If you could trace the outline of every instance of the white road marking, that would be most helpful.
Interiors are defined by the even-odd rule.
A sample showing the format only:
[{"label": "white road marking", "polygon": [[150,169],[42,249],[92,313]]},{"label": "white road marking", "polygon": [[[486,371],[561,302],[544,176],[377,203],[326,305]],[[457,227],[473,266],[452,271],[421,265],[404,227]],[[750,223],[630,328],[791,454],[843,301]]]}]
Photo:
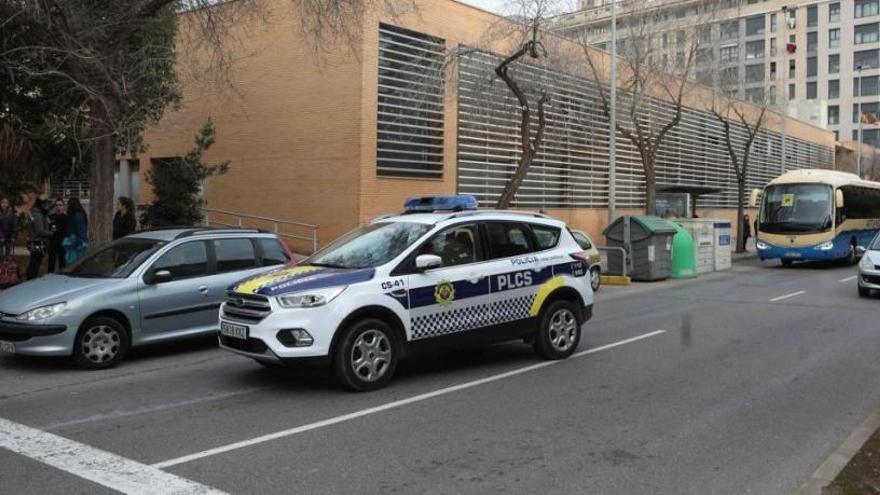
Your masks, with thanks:
[{"label": "white road marking", "polygon": [[[242,441],[210,449],[173,459],[153,464],[154,468],[162,469],[274,440],[330,426],[385,411],[427,400],[436,397],[486,384],[544,368],[565,362],[564,359],[559,361],[547,361],[476,380],[395,401],[374,407],[304,425]],[[596,353],[666,333],[666,330],[658,330],[613,343],[581,351],[572,355],[570,359]]]},{"label": "white road marking", "polygon": [[0,417],[0,447],[43,463],[68,473],[123,493],[138,495],[153,494],[223,494],[223,492],[212,488],[141,463],[71,440],[4,419]]},{"label": "white road marking", "polygon": [[777,297],[769,300],[769,302],[776,302],[791,298],[800,295],[804,294],[806,291],[802,290],[796,292]]},{"label": "white road marking", "polygon": [[854,276],[849,277],[839,280],[840,283],[847,283],[856,280],[858,277],[858,275],[854,275]]}]

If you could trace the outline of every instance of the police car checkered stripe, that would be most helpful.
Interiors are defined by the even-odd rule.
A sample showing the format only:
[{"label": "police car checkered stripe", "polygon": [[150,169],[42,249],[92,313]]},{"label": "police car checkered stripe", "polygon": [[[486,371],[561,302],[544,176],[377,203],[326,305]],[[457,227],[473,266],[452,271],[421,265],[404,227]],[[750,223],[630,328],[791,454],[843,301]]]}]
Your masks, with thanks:
[{"label": "police car checkered stripe", "polygon": [[530,316],[530,310],[536,296],[533,294],[526,296],[511,298],[494,303],[492,308],[493,312],[492,318],[494,324],[504,323],[527,318]]},{"label": "police car checkered stripe", "polygon": [[[530,310],[536,296],[533,294],[524,296],[511,298],[488,305],[484,304],[465,307],[423,315],[412,319],[412,335],[414,339],[434,337],[471,330],[489,325],[506,323],[530,317]],[[491,321],[486,320],[491,310]]]},{"label": "police car checkered stripe", "polygon": [[487,317],[490,313],[490,306],[486,303],[427,314],[413,318],[412,323],[412,335],[414,339],[439,336],[478,328],[488,324]]}]

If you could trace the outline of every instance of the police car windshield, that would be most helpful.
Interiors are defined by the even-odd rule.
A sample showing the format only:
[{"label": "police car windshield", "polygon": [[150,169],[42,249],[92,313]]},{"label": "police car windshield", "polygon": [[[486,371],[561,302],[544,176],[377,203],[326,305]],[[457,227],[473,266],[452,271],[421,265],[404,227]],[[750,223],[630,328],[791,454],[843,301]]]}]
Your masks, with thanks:
[{"label": "police car windshield", "polygon": [[310,265],[349,269],[372,268],[388,263],[399,255],[431,229],[430,225],[407,222],[392,222],[390,223],[375,223],[358,228],[343,236],[304,262]]}]

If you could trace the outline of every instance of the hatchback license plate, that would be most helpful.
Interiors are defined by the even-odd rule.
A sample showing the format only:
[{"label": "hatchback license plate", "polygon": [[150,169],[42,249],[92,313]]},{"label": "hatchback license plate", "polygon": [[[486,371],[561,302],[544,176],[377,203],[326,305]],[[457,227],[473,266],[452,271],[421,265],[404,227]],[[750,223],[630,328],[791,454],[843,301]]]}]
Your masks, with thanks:
[{"label": "hatchback license plate", "polygon": [[0,353],[14,353],[15,351],[15,345],[11,342],[0,341]]},{"label": "hatchback license plate", "polygon": [[249,331],[247,326],[236,325],[224,322],[221,322],[221,335],[233,338],[244,340],[248,339],[248,335]]}]

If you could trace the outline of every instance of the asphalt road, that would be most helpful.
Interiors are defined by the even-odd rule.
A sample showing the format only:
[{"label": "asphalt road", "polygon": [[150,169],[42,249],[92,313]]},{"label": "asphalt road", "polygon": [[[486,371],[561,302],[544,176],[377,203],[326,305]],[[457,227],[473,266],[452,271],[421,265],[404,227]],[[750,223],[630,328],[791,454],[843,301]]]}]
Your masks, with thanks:
[{"label": "asphalt road", "polygon": [[690,281],[602,289],[577,357],[547,366],[524,344],[506,344],[406,362],[389,388],[368,394],[352,394],[337,388],[322,371],[296,372],[266,370],[251,361],[218,350],[208,341],[138,351],[117,370],[84,373],[57,359],[0,358],[0,430],[14,428],[15,452],[0,448],[0,493],[100,493],[113,491],[99,483],[144,491],[139,475],[159,493],[214,489],[232,493],[461,493],[792,494],[871,412],[880,407],[880,301],[857,298],[853,267],[807,266],[785,269],[748,260],[730,271]]}]

